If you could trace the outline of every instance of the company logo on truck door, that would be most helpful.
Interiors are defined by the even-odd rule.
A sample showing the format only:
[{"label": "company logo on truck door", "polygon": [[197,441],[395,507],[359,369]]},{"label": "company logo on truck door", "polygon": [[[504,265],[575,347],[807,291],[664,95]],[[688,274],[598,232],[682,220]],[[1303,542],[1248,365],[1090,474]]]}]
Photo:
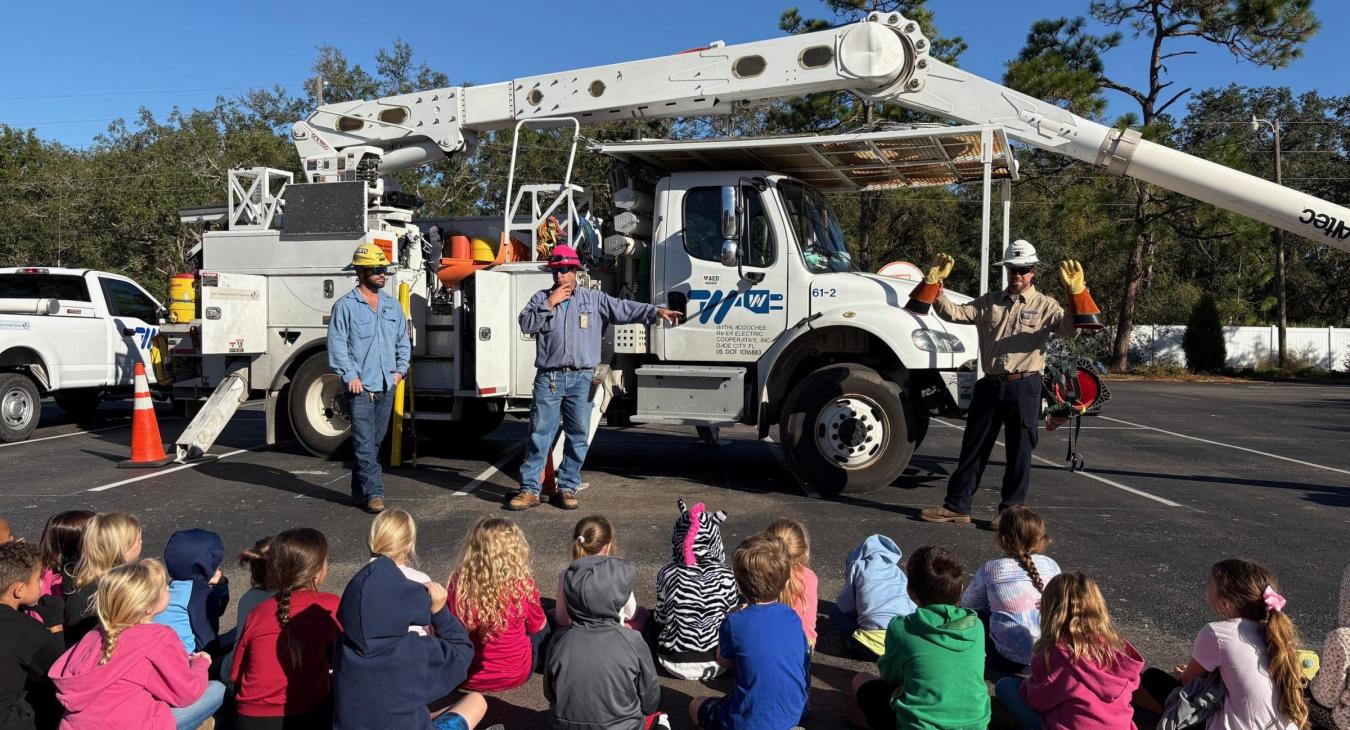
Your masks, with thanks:
[{"label": "company logo on truck door", "polygon": [[721,324],[734,306],[739,306],[756,314],[762,314],[783,309],[783,294],[774,293],[769,290],[759,289],[724,291],[720,290],[692,289],[689,294],[689,301],[694,302],[705,302],[696,313],[700,324],[707,324],[710,320],[715,324]]}]

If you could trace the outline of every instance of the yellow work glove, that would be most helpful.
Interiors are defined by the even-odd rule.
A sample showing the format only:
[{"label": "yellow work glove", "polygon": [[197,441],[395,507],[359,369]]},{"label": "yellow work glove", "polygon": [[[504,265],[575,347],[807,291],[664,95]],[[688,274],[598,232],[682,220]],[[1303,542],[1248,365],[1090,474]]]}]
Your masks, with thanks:
[{"label": "yellow work glove", "polygon": [[945,253],[939,253],[935,259],[933,265],[929,267],[925,275],[924,281],[928,284],[936,284],[942,282],[951,272],[954,266],[954,259],[949,255]]},{"label": "yellow work glove", "polygon": [[1066,260],[1061,262],[1060,267],[1060,278],[1073,296],[1082,293],[1086,288],[1083,266],[1078,262],[1074,260]]}]

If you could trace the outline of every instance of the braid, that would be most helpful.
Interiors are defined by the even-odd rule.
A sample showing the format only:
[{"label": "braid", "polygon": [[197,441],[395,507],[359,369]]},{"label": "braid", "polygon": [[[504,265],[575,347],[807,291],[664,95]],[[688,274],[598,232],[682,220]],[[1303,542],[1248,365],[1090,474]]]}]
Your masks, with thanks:
[{"label": "braid", "polygon": [[1015,559],[1027,574],[1033,584],[1039,593],[1044,591],[1044,583],[1034,562],[1033,557],[1028,551],[1016,554]]},{"label": "braid", "polygon": [[292,593],[290,588],[281,589],[277,594],[277,610],[276,617],[281,630],[285,631],[290,621],[290,608]]},{"label": "braid", "polygon": [[100,666],[105,665],[110,661],[111,657],[115,650],[118,637],[122,629],[105,629],[103,634],[102,651],[100,659],[98,663]]}]

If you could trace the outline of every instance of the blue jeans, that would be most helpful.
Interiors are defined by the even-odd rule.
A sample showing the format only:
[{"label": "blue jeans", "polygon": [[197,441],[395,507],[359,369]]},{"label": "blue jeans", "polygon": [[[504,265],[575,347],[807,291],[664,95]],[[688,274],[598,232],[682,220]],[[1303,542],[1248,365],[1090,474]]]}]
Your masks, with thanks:
[{"label": "blue jeans", "polygon": [[215,714],[223,704],[225,688],[221,682],[215,681],[209,681],[201,697],[191,704],[181,708],[170,708],[175,721],[177,730],[194,730]]},{"label": "blue jeans", "polygon": [[559,490],[574,492],[580,487],[580,471],[588,450],[588,436],[592,406],[590,402],[590,391],[594,370],[555,370],[538,372],[534,381],[530,423],[531,428],[521,472],[521,491],[537,495],[541,490],[542,473],[550,450],[561,425],[565,435],[563,464],[558,465],[557,481]]},{"label": "blue jeans", "polygon": [[394,398],[392,388],[381,392],[366,391],[358,396],[347,392],[347,402],[352,424],[352,440],[354,455],[352,466],[351,493],[354,500],[384,499],[384,491],[381,468],[378,459],[379,448],[388,431]]},{"label": "blue jeans", "polygon": [[1030,708],[1021,698],[1019,690],[1023,680],[1017,677],[1004,677],[995,684],[995,695],[1001,705],[1023,730],[1039,730],[1042,726],[1042,719],[1040,714]]}]

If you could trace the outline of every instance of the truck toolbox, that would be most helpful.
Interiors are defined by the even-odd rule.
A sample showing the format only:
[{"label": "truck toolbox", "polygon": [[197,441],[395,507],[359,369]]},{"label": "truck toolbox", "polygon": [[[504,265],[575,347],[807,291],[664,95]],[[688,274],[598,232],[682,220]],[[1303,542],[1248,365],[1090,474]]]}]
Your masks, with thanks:
[{"label": "truck toolbox", "polygon": [[692,425],[729,425],[739,422],[743,416],[745,397],[744,389],[745,367],[704,366],[648,365],[637,369],[638,385],[638,413],[631,419],[635,422]]}]

